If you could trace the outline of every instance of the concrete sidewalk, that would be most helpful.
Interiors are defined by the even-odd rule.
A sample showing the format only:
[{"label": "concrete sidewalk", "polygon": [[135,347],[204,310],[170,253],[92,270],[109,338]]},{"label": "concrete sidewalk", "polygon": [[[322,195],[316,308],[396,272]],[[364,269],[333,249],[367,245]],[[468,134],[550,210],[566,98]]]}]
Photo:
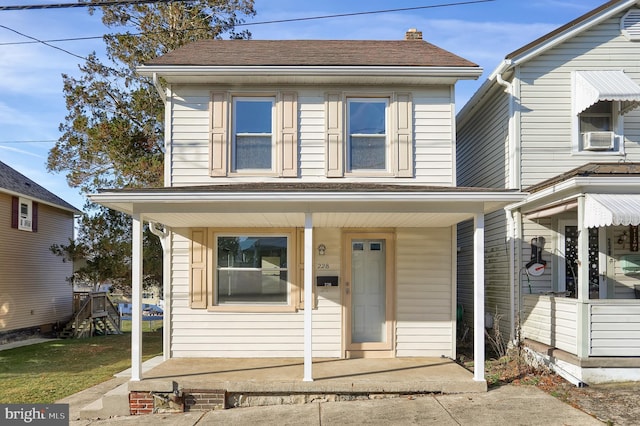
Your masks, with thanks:
[{"label": "concrete sidewalk", "polygon": [[589,415],[562,402],[534,387],[508,385],[483,393],[444,395],[432,395],[374,400],[242,408],[237,408],[218,411],[119,417],[101,420],[73,420],[70,424],[74,426],[126,424],[139,426],[179,426],[219,424],[230,425],[368,425],[422,425],[426,424],[449,425],[493,425],[498,424],[521,425],[578,425],[583,426],[604,424]]}]

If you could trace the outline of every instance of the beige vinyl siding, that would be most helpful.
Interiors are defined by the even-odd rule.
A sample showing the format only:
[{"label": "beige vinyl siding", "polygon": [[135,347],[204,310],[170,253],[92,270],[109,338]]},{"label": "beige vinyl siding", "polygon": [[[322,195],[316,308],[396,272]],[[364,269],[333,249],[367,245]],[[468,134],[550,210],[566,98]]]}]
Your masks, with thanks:
[{"label": "beige vinyl siding", "polygon": [[509,258],[509,250],[505,236],[507,226],[505,212],[499,209],[498,211],[485,215],[485,312],[493,318],[500,315],[500,324],[494,323],[494,327],[499,325],[501,334],[505,337],[509,337],[512,311],[511,306],[511,297],[512,289],[510,277]]},{"label": "beige vinyl siding", "polygon": [[590,356],[640,356],[640,306],[634,301],[608,301],[593,301],[590,307]]},{"label": "beige vinyl siding", "polygon": [[[623,157],[600,152],[572,154],[571,113],[571,73],[576,70],[602,70],[615,69],[622,70],[640,85],[640,71],[637,60],[640,55],[640,44],[628,41],[620,33],[620,15],[610,19],[596,27],[558,46],[521,66],[520,70],[522,113],[521,129],[522,145],[522,184],[523,188],[552,177],[589,162],[598,161],[617,161]],[[640,127],[638,123],[640,119],[640,112],[636,110],[624,115],[626,161],[640,161]]]},{"label": "beige vinyl siding", "polygon": [[[414,115],[412,124],[414,145],[415,177],[380,177],[376,181],[397,183],[401,182],[445,186],[454,186],[454,146],[453,121],[454,107],[451,88],[447,86],[436,86],[427,89],[397,88],[387,88],[383,87],[369,88],[330,88],[315,89],[300,87],[287,88],[287,92],[295,92],[298,96],[298,159],[300,168],[299,175],[302,180],[309,179],[314,181],[327,179],[326,172],[325,95],[331,92],[358,94],[404,93],[411,94]],[[209,102],[211,93],[225,88],[203,85],[173,85],[172,90],[171,115],[171,130],[170,169],[172,186],[204,185],[252,180],[282,180],[277,177],[210,177],[209,172]],[[353,177],[341,179],[352,181],[370,181],[370,177]]]},{"label": "beige vinyl siding", "polygon": [[536,295],[524,295],[523,300],[523,306],[521,322],[523,338],[534,340],[573,354],[577,354],[577,314],[578,304],[575,299]]},{"label": "beige vinyl siding", "polygon": [[73,214],[41,203],[38,207],[38,232],[28,232],[11,228],[11,195],[0,194],[0,280],[0,333],[18,329],[33,327],[67,321],[72,315],[72,287],[65,279],[73,274],[72,264],[51,253],[49,247],[54,244],[66,244],[73,235]]},{"label": "beige vinyl siding", "polygon": [[[190,308],[189,281],[189,229],[174,229],[172,249],[172,320],[171,357],[302,357],[304,340],[303,331],[303,311],[282,313],[216,312]],[[313,344],[314,356],[325,357],[340,357],[341,341],[341,312],[339,287],[318,290],[318,309],[313,310]],[[330,232],[323,235],[323,243],[327,246],[327,250],[335,259],[339,259],[339,232]]]},{"label": "beige vinyl siding", "polygon": [[457,186],[507,188],[508,157],[505,153],[508,149],[509,115],[509,97],[504,91],[502,85],[494,88],[481,108],[475,111],[473,116],[465,117],[464,121],[458,123],[456,148],[457,152]]},{"label": "beige vinyl siding", "polygon": [[396,357],[415,356],[455,356],[455,344],[454,340],[455,316],[453,309],[453,265],[451,241],[452,233],[451,228],[409,229],[405,228],[397,231],[396,243],[397,275],[396,291],[397,295],[396,306]]},{"label": "beige vinyl siding", "polygon": [[454,142],[455,138],[453,123],[455,106],[450,88],[443,86],[426,91],[414,92],[413,97],[414,118],[415,158],[415,172],[416,180],[422,183],[443,186],[455,186]]}]

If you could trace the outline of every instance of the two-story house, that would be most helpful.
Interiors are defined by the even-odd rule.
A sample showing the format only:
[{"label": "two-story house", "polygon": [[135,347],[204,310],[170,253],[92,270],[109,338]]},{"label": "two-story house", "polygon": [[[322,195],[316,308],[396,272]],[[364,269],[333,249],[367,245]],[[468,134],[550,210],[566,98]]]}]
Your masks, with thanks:
[{"label": "two-story house", "polygon": [[[458,184],[465,186],[486,186],[521,189],[529,194],[525,201],[487,216],[486,249],[486,312],[503,315],[498,325],[514,337],[521,335],[533,352],[574,383],[592,383],[616,380],[640,380],[640,303],[638,299],[640,264],[638,229],[640,222],[640,24],[640,6],[636,0],[613,0],[507,55],[458,116]],[[459,299],[468,314],[473,313],[472,278],[460,275]],[[462,253],[471,247],[471,225],[461,225],[459,234]],[[469,267],[460,255],[460,270]]]},{"label": "two-story house", "polygon": [[64,263],[49,250],[53,244],[67,244],[74,234],[74,215],[81,212],[62,199],[4,163],[0,163],[0,342],[40,333],[46,334],[68,321],[72,314],[73,289],[67,278],[73,274],[73,264],[69,262]]},{"label": "two-story house", "polygon": [[[133,333],[132,381],[140,380],[139,335],[141,225],[146,221],[163,237],[165,254],[165,358],[303,357],[305,381],[313,381],[312,358],[395,357],[456,357],[456,224],[474,218],[476,261],[470,272],[482,283],[484,214],[523,199],[517,191],[456,187],[454,86],[459,79],[476,79],[481,73],[479,66],[422,40],[421,32],[410,31],[404,41],[207,40],[191,43],[139,67],[139,74],[155,80],[166,104],[165,184],[163,188],[106,190],[91,196],[91,200],[134,216]],[[484,383],[484,372],[477,368],[475,380]],[[476,301],[481,304],[483,286],[478,284]],[[479,346],[484,357],[483,333],[478,334]]]}]

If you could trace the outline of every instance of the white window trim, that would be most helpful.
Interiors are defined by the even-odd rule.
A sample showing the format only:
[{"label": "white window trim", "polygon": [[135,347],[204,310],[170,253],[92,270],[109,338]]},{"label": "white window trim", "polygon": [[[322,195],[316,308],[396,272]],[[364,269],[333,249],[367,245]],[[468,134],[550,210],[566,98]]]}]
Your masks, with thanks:
[{"label": "white window trim", "polygon": [[[276,97],[274,94],[256,95],[245,95],[238,94],[232,96],[231,111],[232,128],[231,139],[230,156],[231,160],[230,169],[230,173],[240,175],[263,175],[266,173],[275,173],[276,165],[276,142],[275,138],[276,130]],[[271,136],[271,167],[268,169],[237,169],[236,162],[237,157],[236,140],[237,135]],[[236,131],[236,104],[238,100],[245,101],[271,101],[271,133],[242,133],[238,134]]]},{"label": "white window trim", "polygon": [[[33,232],[33,204],[32,200],[22,197],[18,197],[18,229],[24,231]],[[27,206],[27,214],[25,215],[22,214],[22,208],[23,204]]]},{"label": "white window trim", "polygon": [[[391,100],[391,96],[372,96],[368,97],[356,96],[352,96],[346,95],[346,112],[345,110],[346,123],[345,154],[345,174],[350,175],[361,175],[374,176],[379,175],[388,176],[392,172],[390,167],[392,156],[390,139],[391,140],[390,116],[391,112],[390,108]],[[380,102],[382,101],[385,103],[385,165],[384,169],[351,169],[350,140],[351,136],[350,123],[350,102]],[[355,134],[358,136],[366,136],[379,137],[382,135],[376,134]]]},{"label": "white window trim", "polygon": [[[211,243],[210,252],[211,256],[209,262],[211,271],[208,275],[210,285],[209,288],[211,292],[209,311],[244,312],[295,312],[298,308],[298,293],[300,289],[294,285],[295,276],[297,273],[295,262],[296,238],[296,229],[274,229],[273,232],[260,229],[253,230],[249,228],[246,229],[232,229],[228,230],[214,229],[210,229],[210,239]],[[217,262],[218,256],[218,237],[237,237],[240,236],[265,237],[287,237],[287,286],[287,304],[255,303],[232,303],[218,304],[218,285],[217,278],[218,266]]]},{"label": "white window trim", "polygon": [[620,101],[612,101],[612,118],[611,129],[615,135],[615,145],[617,149],[606,151],[590,151],[582,149],[582,134],[580,131],[580,118],[581,114],[576,112],[574,100],[576,96],[576,92],[575,73],[572,73],[571,82],[572,87],[571,96],[571,116],[572,120],[571,124],[572,150],[572,155],[587,156],[625,156],[624,137],[624,116],[620,114]]}]

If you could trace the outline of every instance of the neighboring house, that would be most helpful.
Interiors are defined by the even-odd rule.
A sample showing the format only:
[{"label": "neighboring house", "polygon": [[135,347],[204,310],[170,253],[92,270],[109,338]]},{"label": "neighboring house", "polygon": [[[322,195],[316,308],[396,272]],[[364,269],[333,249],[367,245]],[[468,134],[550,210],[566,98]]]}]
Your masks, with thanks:
[{"label": "neighboring house", "polygon": [[[550,364],[574,383],[591,383],[619,380],[640,380],[640,299],[640,256],[638,242],[640,215],[640,6],[636,0],[613,0],[508,55],[457,116],[458,140],[458,185],[521,189],[529,194],[525,201],[488,215],[486,225],[486,312],[503,315],[498,325],[514,339],[519,331],[526,342]],[[460,225],[459,299],[467,314],[472,312],[472,278],[464,272],[469,268],[470,225]]]},{"label": "neighboring house", "polygon": [[67,244],[74,234],[74,215],[80,213],[77,209],[31,180],[5,164],[0,162],[0,251],[0,341],[7,340],[21,334],[44,333],[52,331],[54,326],[63,325],[72,316],[72,286],[67,280],[73,273],[73,263],[64,262],[50,251],[52,244]]},{"label": "neighboring house", "polygon": [[[410,30],[405,41],[276,41],[210,40],[194,42],[140,66],[138,73],[168,86],[160,91],[166,103],[165,188],[107,190],[91,196],[92,201],[134,215],[133,349],[139,343],[141,279],[141,225],[147,220],[157,234],[164,225],[165,274],[165,357],[304,357],[304,381],[312,381],[311,357],[456,357],[456,224],[475,217],[477,236],[482,236],[484,214],[524,198],[515,191],[456,187],[455,165],[454,86],[459,79],[476,79],[481,73],[479,66],[423,41],[420,32]],[[132,381],[141,379],[140,356],[133,355]],[[482,277],[482,261],[475,263],[475,277]],[[474,379],[484,382],[484,371],[479,368]],[[475,249],[481,261],[482,238]],[[478,337],[483,357],[483,333]]]}]

